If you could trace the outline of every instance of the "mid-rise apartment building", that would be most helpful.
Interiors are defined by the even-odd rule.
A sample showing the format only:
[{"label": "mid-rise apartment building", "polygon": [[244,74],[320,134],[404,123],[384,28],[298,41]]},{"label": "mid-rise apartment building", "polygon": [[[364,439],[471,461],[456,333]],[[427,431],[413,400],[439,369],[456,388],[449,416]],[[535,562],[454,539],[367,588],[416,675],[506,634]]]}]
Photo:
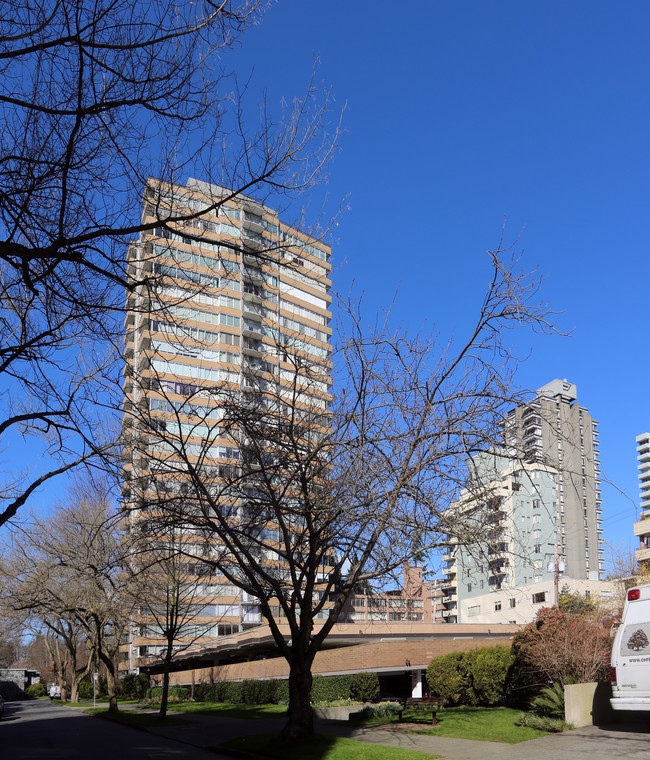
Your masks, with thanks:
[{"label": "mid-rise apartment building", "polygon": [[443,608],[442,601],[442,579],[425,580],[424,567],[405,562],[402,569],[402,583],[396,587],[371,594],[355,594],[349,597],[338,619],[338,623],[356,623],[365,632],[371,628],[379,628],[383,624],[445,623],[442,617]]},{"label": "mid-rise apartment building", "polygon": [[[182,524],[183,468],[199,465],[214,474],[241,472],[251,443],[233,429],[220,428],[224,403],[276,409],[303,408],[327,414],[331,381],[330,274],[330,248],[284,223],[274,210],[248,197],[235,196],[218,187],[190,179],[185,187],[153,183],[145,190],[143,222],[176,218],[141,235],[129,252],[130,275],[139,283],[150,277],[155,291],[147,293],[140,289],[130,295],[127,303],[124,439],[126,449],[124,496],[133,529],[147,529],[149,503],[155,504],[163,491],[175,496],[182,512],[173,537],[186,560],[183,566],[187,580],[200,580],[193,588],[195,619],[188,631],[204,640],[215,639],[262,623],[258,602],[201,563],[216,550],[194,521]],[[161,651],[155,625],[134,625],[129,648],[132,669]],[[242,500],[226,499],[219,507],[235,517]],[[298,378],[297,363],[310,369]],[[272,542],[273,524],[265,528]]]},{"label": "mid-rise apartment building", "polygon": [[597,424],[585,408],[578,405],[575,385],[561,380],[555,380],[538,390],[533,401],[511,410],[505,425],[503,449],[475,456],[471,464],[473,484],[450,509],[464,531],[451,537],[445,557],[444,616],[448,622],[480,622],[523,623],[533,619],[537,609],[555,603],[561,586],[593,596],[612,593],[601,584],[602,557],[601,500]]},{"label": "mid-rise apartment building", "polygon": [[640,541],[636,551],[636,561],[650,567],[650,433],[645,433],[636,437],[636,443],[640,498],[640,520],[635,523],[634,532]]}]

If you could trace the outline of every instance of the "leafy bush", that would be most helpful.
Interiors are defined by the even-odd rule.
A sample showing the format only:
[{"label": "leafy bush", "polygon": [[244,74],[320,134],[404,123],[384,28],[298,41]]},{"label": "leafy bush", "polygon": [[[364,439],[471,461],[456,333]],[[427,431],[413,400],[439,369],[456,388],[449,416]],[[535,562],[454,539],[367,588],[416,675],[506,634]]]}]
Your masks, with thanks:
[{"label": "leafy bush", "polygon": [[432,693],[450,703],[457,704],[461,702],[467,690],[468,682],[467,674],[462,664],[464,654],[460,652],[452,652],[433,659],[427,668],[426,674],[427,682]]},{"label": "leafy bush", "polygon": [[[244,681],[224,681],[213,683],[204,683],[196,685],[194,689],[194,700],[200,702],[220,702],[236,704],[289,704],[289,684],[287,679],[249,679]],[[376,673],[362,673],[355,676],[314,676],[312,690],[312,702],[330,703],[340,700],[370,701],[379,695],[379,682]],[[154,687],[153,691],[161,687]]]},{"label": "leafy bush", "polygon": [[246,704],[267,704],[275,702],[275,692],[276,680],[247,680],[243,682],[244,696],[244,700]]},{"label": "leafy bush", "polygon": [[545,687],[535,699],[531,702],[531,710],[536,714],[542,716],[560,719],[564,719],[565,713],[565,708],[564,689],[560,683],[556,683],[551,687]]},{"label": "leafy bush", "polygon": [[216,683],[201,683],[195,686],[194,691],[194,700],[200,702],[221,702],[221,691],[220,686],[222,685],[218,682]]},{"label": "leafy bush", "polygon": [[129,699],[144,699],[145,696],[149,687],[149,677],[142,673],[138,675],[132,674],[127,674],[121,681],[121,687],[124,698]]},{"label": "leafy bush", "polygon": [[364,702],[371,702],[379,696],[380,690],[379,679],[377,673],[373,672],[362,672],[354,674],[350,677],[350,694],[353,700]]},{"label": "leafy bush", "polygon": [[517,634],[513,640],[512,650],[516,657],[519,672],[525,677],[533,676],[538,680],[559,682],[563,685],[569,683],[584,683],[606,679],[611,649],[609,625],[594,612],[572,612],[554,608],[543,608],[538,614],[536,619]]},{"label": "leafy bush", "polygon": [[346,706],[351,706],[355,704],[353,700],[349,698],[345,699],[341,698],[342,699],[329,700],[325,700],[321,701],[311,702],[312,707],[317,708],[324,708]]},{"label": "leafy bush", "polygon": [[572,724],[565,723],[564,719],[538,715],[532,713],[523,713],[515,724],[521,726],[527,726],[539,730],[550,732],[560,732],[572,729]]},{"label": "leafy bush", "polygon": [[[189,689],[185,687],[175,686],[170,686],[168,692],[168,702],[180,702],[187,701],[189,697]],[[148,689],[146,693],[146,698],[155,702],[160,702],[162,698],[163,686],[155,686]]]},{"label": "leafy bush", "polygon": [[351,698],[350,685],[351,676],[328,676],[316,675],[313,679],[311,698],[313,702],[330,702],[341,699],[345,700]]},{"label": "leafy bush", "polygon": [[275,695],[276,703],[280,705],[284,705],[288,704],[289,700],[289,684],[287,679],[276,681],[275,691]]},{"label": "leafy bush", "polygon": [[[91,679],[87,677],[80,682],[79,687],[79,698],[86,700],[93,698],[93,684]],[[96,696],[100,696],[97,693]]]},{"label": "leafy bush", "polygon": [[401,705],[398,703],[388,701],[384,701],[377,704],[368,705],[358,712],[350,715],[349,721],[360,721],[374,717],[383,717],[395,715],[400,711]]},{"label": "leafy bush", "polygon": [[427,679],[431,692],[451,704],[492,705],[498,702],[505,694],[508,688],[509,674],[515,660],[514,656],[507,647],[496,646],[487,648],[480,648],[464,652],[452,652],[433,659],[427,669]]},{"label": "leafy bush", "polygon": [[255,680],[250,679],[240,682],[231,682],[225,681],[213,683],[204,683],[196,685],[194,691],[194,700],[200,702],[226,702],[254,704],[288,703],[288,682],[274,679]]},{"label": "leafy bush", "polygon": [[244,682],[231,681],[233,682],[224,682],[222,701],[233,704],[240,704],[244,703]]},{"label": "leafy bush", "polygon": [[31,685],[25,689],[25,693],[26,697],[31,698],[37,698],[47,696],[47,688],[45,684],[38,682]]},{"label": "leafy bush", "polygon": [[495,705],[506,693],[509,671],[514,663],[515,657],[507,647],[499,646],[470,650],[465,653],[462,659],[462,667],[466,674],[467,683],[464,698],[465,702],[472,705]]}]

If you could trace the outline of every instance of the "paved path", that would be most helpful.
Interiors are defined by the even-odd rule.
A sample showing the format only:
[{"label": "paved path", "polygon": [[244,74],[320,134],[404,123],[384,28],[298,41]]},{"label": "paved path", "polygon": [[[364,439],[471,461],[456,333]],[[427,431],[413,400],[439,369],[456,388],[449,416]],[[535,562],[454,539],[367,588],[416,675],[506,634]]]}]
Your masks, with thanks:
[{"label": "paved path", "polygon": [[594,727],[585,728],[548,736],[513,745],[509,744],[466,740],[373,729],[351,729],[338,727],[325,728],[333,733],[366,742],[422,751],[442,756],[446,760],[609,760],[620,757],[626,760],[650,760],[650,734],[626,730],[607,730]]},{"label": "paved path", "polygon": [[[442,757],[446,760],[611,760],[618,757],[628,760],[650,760],[650,717],[643,722],[606,728],[590,727],[552,735],[514,745],[447,738],[408,733],[403,730],[372,728],[357,728],[352,725],[338,724],[316,719],[316,730],[369,743],[418,750]],[[197,759],[201,750],[214,753],[213,757],[226,757],[228,752],[219,748],[220,743],[228,738],[282,730],[285,718],[252,720],[228,718],[197,714],[184,714],[182,718],[190,722],[182,725],[147,728],[148,732],[160,740],[168,742],[168,751],[174,756],[184,756],[183,752],[175,751],[171,747],[197,748]],[[62,712],[72,709],[59,707]],[[158,756],[145,754],[145,758]]]},{"label": "paved path", "polygon": [[[316,730],[369,743],[418,750],[441,756],[447,760],[609,760],[620,757],[630,760],[650,760],[650,724],[623,725],[606,729],[591,727],[548,736],[514,745],[492,742],[483,742],[408,733],[401,730],[388,730],[361,728],[316,719]],[[175,726],[149,729],[156,735],[190,744],[204,749],[215,750],[221,741],[239,736],[279,731],[285,723],[284,719],[245,720],[193,714],[191,726]]]}]

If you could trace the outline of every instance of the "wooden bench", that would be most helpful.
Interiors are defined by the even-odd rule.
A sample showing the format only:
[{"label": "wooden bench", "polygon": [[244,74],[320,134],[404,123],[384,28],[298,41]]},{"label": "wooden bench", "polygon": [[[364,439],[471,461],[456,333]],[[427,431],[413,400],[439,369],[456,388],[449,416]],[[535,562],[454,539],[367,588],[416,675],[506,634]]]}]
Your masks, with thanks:
[{"label": "wooden bench", "polygon": [[437,725],[437,711],[443,706],[443,700],[435,698],[419,699],[409,698],[400,701],[401,708],[398,713],[400,722],[403,718],[403,712],[409,711],[416,712],[430,712],[432,716],[432,725]]}]

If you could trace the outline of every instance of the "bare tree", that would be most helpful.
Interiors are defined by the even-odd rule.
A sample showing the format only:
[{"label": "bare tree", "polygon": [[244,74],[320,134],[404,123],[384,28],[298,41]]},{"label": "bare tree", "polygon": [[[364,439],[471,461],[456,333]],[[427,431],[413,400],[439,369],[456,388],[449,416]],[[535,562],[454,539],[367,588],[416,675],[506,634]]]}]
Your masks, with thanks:
[{"label": "bare tree", "polygon": [[124,568],[126,545],[123,541],[106,489],[101,485],[78,480],[71,489],[68,502],[58,507],[52,517],[46,520],[35,520],[12,529],[10,550],[2,563],[2,572],[7,584],[3,606],[15,615],[23,615],[24,623],[34,632],[43,633],[64,698],[69,683],[71,700],[76,701],[79,683],[90,671],[92,663],[100,661],[107,666],[111,709],[116,709],[117,654],[123,630],[131,612],[125,587],[129,577]]},{"label": "bare tree", "polygon": [[551,681],[562,683],[584,683],[601,680],[606,672],[611,652],[610,622],[596,609],[585,611],[573,612],[556,608],[541,609],[535,621],[529,624],[516,636],[513,646],[523,669],[537,675],[540,683]]},{"label": "bare tree", "polygon": [[152,175],[163,183],[191,169],[206,179],[232,188],[233,193],[302,191],[315,181],[333,145],[320,134],[325,105],[312,109],[313,87],[278,121],[266,116],[250,129],[237,80],[224,66],[224,54],[259,17],[264,3],[253,0],[205,0],[177,5],[126,0],[9,0],[0,16],[0,341],[0,376],[3,386],[0,432],[3,450],[25,433],[43,437],[46,466],[18,472],[0,490],[0,525],[12,518],[41,484],[80,465],[113,456],[119,426],[107,427],[101,415],[120,406],[106,394],[118,387],[124,294],[150,288],[150,277],[139,281],[128,268],[126,253],[129,242],[145,229],[167,228],[217,209],[225,200],[220,196],[203,208],[174,215],[150,189],[147,222],[140,217],[142,193]]},{"label": "bare tree", "polygon": [[[149,513],[166,516],[170,525],[190,525],[212,536],[213,556],[205,559],[226,582],[239,587],[255,604],[271,630],[278,650],[289,662],[290,704],[285,736],[296,738],[313,732],[310,698],[312,663],[350,594],[362,583],[379,582],[407,561],[446,543],[449,535],[460,534],[468,528],[446,511],[466,480],[467,458],[499,443],[506,411],[521,400],[511,388],[515,359],[504,341],[504,331],[512,325],[548,330],[547,310],[537,302],[537,283],[522,273],[498,251],[492,255],[493,276],[473,330],[462,346],[391,332],[386,323],[367,331],[354,307],[347,308],[347,323],[333,364],[338,368],[333,403],[328,402],[328,365],[308,360],[302,351],[284,342],[276,347],[293,366],[292,379],[255,374],[247,395],[221,388],[196,388],[181,405],[170,398],[166,414],[149,416],[149,411],[135,409],[140,433],[132,436],[133,458],[146,457],[147,469],[133,485],[141,520]],[[232,449],[219,450],[217,463],[214,442],[225,435],[233,441]],[[193,442],[200,429],[201,445]]]},{"label": "bare tree", "polygon": [[149,665],[159,663],[162,667],[162,694],[159,716],[165,718],[167,711],[171,665],[174,658],[205,638],[215,635],[213,630],[217,624],[216,612],[213,605],[208,604],[203,588],[206,577],[199,572],[206,567],[198,562],[195,551],[202,552],[205,543],[197,541],[194,534],[188,534],[176,526],[166,527],[158,537],[149,522],[145,531],[140,531],[142,547],[137,540],[132,544],[136,552],[131,558],[130,570],[134,575],[133,582],[130,587],[137,615],[135,620],[144,638],[151,638],[157,645],[148,646],[147,659]]}]

